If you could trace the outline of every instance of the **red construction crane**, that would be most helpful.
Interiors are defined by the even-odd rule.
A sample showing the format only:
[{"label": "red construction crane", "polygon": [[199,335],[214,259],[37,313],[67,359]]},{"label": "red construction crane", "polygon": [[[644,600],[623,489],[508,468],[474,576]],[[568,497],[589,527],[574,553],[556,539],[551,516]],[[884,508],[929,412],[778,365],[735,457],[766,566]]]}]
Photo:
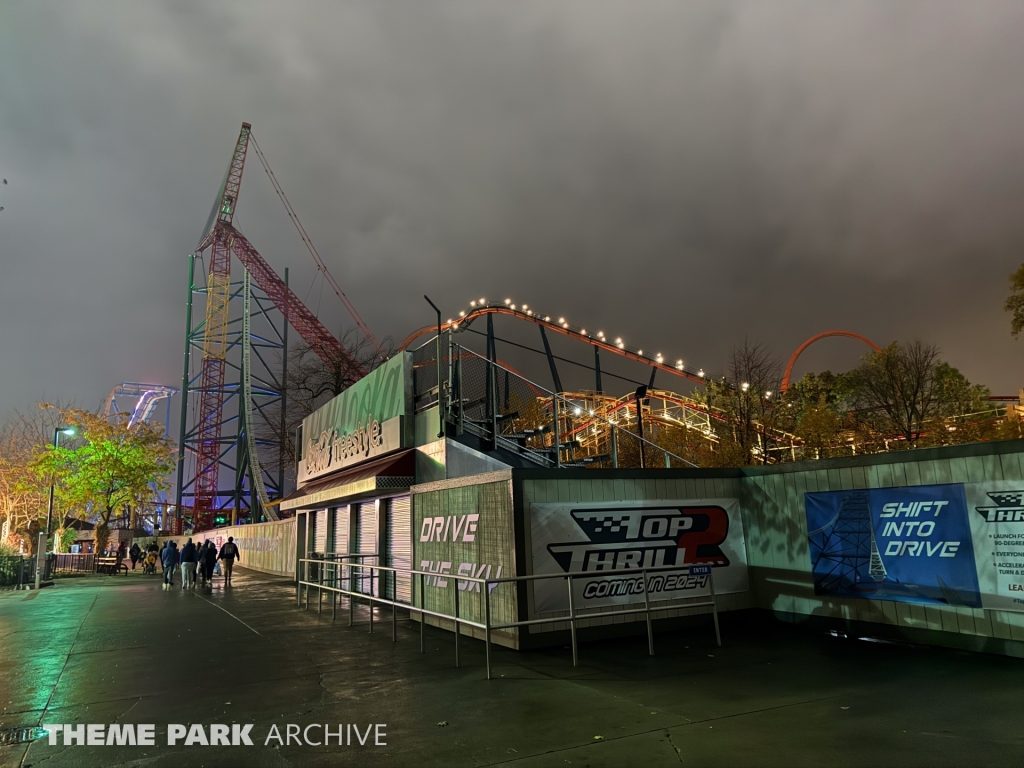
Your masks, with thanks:
[{"label": "red construction crane", "polygon": [[[218,472],[221,455],[221,416],[226,395],[224,388],[227,349],[232,253],[239,259],[256,282],[314,353],[332,367],[342,363],[361,378],[367,372],[278,276],[248,240],[232,225],[251,132],[251,124],[243,123],[219,199],[197,251],[210,251],[197,435],[196,474],[193,509],[195,529],[209,527],[218,495]],[[317,259],[319,267],[326,273],[326,267]]]}]

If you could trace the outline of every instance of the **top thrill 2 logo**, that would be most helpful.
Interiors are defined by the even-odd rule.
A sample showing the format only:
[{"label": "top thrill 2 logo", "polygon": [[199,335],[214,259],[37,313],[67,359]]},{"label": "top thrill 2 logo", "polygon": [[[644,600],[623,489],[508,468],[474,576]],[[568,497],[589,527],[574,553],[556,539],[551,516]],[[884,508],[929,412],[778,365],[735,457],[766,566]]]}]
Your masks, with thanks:
[{"label": "top thrill 2 logo", "polygon": [[546,549],[565,572],[617,570],[631,568],[651,568],[660,566],[706,564],[710,566],[728,566],[730,562],[719,546],[727,539],[729,520],[726,510],[717,506],[662,506],[658,507],[574,509],[569,513],[587,540],[550,544]]},{"label": "top thrill 2 logo", "polygon": [[987,523],[1024,522],[1024,490],[1016,490],[1012,491],[991,492],[987,494],[997,506],[976,507],[976,512],[983,516]]}]

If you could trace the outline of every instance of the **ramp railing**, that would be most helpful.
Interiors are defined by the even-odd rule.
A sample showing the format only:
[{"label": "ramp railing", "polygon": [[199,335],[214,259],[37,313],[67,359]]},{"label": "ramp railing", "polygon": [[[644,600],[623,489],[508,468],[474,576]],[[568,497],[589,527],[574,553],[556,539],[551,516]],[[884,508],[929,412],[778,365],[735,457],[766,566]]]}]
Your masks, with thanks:
[{"label": "ramp railing", "polygon": [[[717,646],[722,646],[712,566],[703,564],[677,565],[594,571],[586,571],[493,578],[392,567],[351,561],[378,557],[377,553],[354,553],[326,558],[303,558],[299,560],[301,577],[297,583],[297,605],[303,605],[309,610],[309,590],[317,589],[317,612],[322,614],[324,593],[332,594],[332,620],[336,620],[338,596],[347,597],[349,611],[348,626],[353,626],[356,600],[366,600],[369,605],[369,633],[374,629],[374,604],[392,608],[392,641],[396,643],[398,609],[404,609],[420,616],[420,652],[424,653],[426,616],[454,622],[455,667],[461,667],[459,640],[464,625],[484,632],[487,679],[492,679],[491,644],[494,631],[549,624],[569,624],[574,667],[579,663],[577,631],[579,622],[619,616],[645,615],[649,655],[654,656],[653,614],[670,610],[711,607]],[[535,582],[560,578],[567,583],[569,615],[512,621],[492,621],[491,591],[501,585]],[[575,605],[575,580],[598,576],[604,577],[620,575],[639,577],[643,585],[643,607],[623,608],[614,606],[581,615]],[[707,601],[651,606],[649,576],[668,572],[683,572],[690,576],[706,576],[709,590]],[[419,604],[403,602],[377,594],[381,574],[410,575],[418,584]],[[455,581],[452,613],[426,608],[425,589],[428,578],[436,588],[447,590],[449,581]],[[483,609],[483,622],[461,615],[459,592],[481,590]],[[367,569],[369,574],[370,589],[366,591],[351,588],[353,584],[364,582]],[[352,570],[361,571],[353,577]]]}]

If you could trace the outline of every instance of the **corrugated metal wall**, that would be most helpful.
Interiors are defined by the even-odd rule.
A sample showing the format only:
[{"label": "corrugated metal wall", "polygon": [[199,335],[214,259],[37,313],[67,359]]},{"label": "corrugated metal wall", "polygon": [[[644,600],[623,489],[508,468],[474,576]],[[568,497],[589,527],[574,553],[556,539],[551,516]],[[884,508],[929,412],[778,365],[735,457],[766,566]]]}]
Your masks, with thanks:
[{"label": "corrugated metal wall", "polygon": [[[1001,444],[995,444],[890,454],[885,463],[869,463],[882,457],[865,457],[865,463],[858,467],[853,460],[835,460],[817,469],[813,463],[778,467],[775,471],[751,470],[743,480],[744,494],[742,498],[752,587],[758,606],[796,617],[814,615],[872,622],[916,629],[939,630],[979,638],[1024,640],[1024,613],[946,606],[927,606],[891,601],[827,597],[814,595],[807,535],[804,493],[811,492],[1024,479],[1024,453],[996,453]],[[936,457],[913,461],[915,454]],[[968,447],[979,455],[962,455]]]},{"label": "corrugated metal wall", "polygon": [[314,541],[313,551],[319,553],[325,553],[327,549],[328,523],[328,509],[317,510],[311,518],[314,520],[313,525],[313,543]]},{"label": "corrugated metal wall", "polygon": [[782,618],[797,621],[813,616],[864,621],[912,629],[944,631],[972,638],[968,644],[990,639],[1024,641],[1024,613],[949,606],[928,606],[889,601],[815,596],[807,537],[804,493],[811,492],[1024,479],[1024,451],[1019,441],[916,451],[745,469],[741,478],[697,477],[682,479],[582,479],[569,477],[553,479],[523,479],[523,506],[527,513],[531,502],[738,497],[743,515],[751,591],[747,594],[719,596],[720,610],[754,607],[772,609]]},{"label": "corrugated metal wall", "polygon": [[[410,569],[412,564],[411,500],[409,496],[391,498],[387,504],[387,566]],[[411,577],[407,575],[399,575],[393,578],[391,593],[397,600],[409,603],[412,598]]]},{"label": "corrugated metal wall", "polygon": [[[369,554],[378,552],[377,531],[377,504],[373,501],[350,506],[356,516],[356,530],[355,534],[357,545],[356,552]],[[368,594],[373,586],[373,593],[378,595],[379,591],[372,571],[360,569],[358,581],[360,591]],[[375,558],[362,558],[356,561],[368,565],[377,565]]]}]

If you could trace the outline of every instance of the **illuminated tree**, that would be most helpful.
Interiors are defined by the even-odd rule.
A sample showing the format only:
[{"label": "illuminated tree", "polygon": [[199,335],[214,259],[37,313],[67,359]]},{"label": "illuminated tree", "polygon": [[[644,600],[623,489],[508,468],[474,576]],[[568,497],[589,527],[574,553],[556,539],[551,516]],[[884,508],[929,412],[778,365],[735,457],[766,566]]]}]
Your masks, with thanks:
[{"label": "illuminated tree", "polygon": [[37,453],[32,466],[38,477],[53,480],[64,509],[75,510],[78,515],[96,520],[96,552],[103,552],[109,538],[109,522],[118,511],[126,511],[148,501],[155,492],[169,488],[169,476],[174,467],[174,445],[162,435],[162,429],[141,421],[129,426],[127,413],[112,420],[78,409],[71,409],[63,413],[64,423],[77,428],[76,440],[56,448],[49,446]]}]

